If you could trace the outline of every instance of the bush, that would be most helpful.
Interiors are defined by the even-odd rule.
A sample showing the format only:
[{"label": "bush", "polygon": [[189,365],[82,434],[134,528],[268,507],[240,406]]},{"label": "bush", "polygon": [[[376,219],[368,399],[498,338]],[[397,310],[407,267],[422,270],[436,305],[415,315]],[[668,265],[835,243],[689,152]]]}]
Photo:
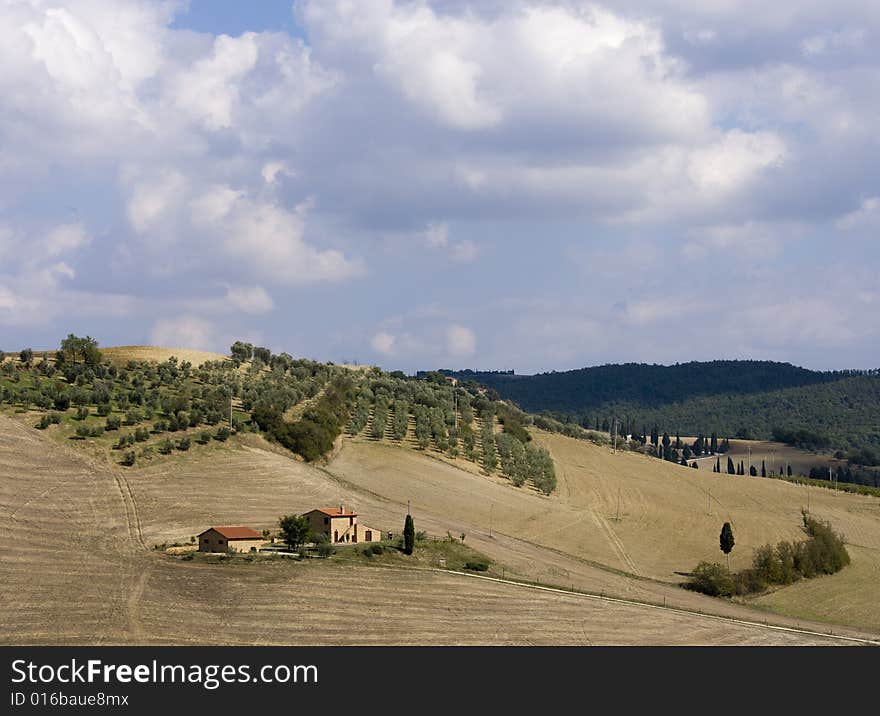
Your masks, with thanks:
[{"label": "bush", "polygon": [[735,590],[734,580],[726,568],[718,563],[704,562],[699,563],[694,569],[686,586],[689,589],[712,596],[731,596]]},{"label": "bush", "polygon": [[782,541],[775,545],[765,545],[756,549],[751,567],[733,575],[728,574],[720,565],[701,562],[691,575],[691,580],[684,586],[713,596],[725,596],[734,592],[741,595],[761,592],[773,585],[786,585],[803,578],[810,578],[823,574],[833,574],[851,562],[842,535],[835,532],[829,523],[815,519],[803,510],[803,530],[807,535],[807,539],[796,543]]},{"label": "bush", "polygon": [[202,445],[208,444],[211,440],[211,434],[207,432],[201,432],[197,438],[197,442]]},{"label": "bush", "polygon": [[229,428],[225,426],[221,426],[216,432],[215,439],[221,442],[225,442],[230,436],[231,432]]},{"label": "bush", "polygon": [[166,455],[170,454],[174,450],[174,445],[171,440],[167,439],[160,443],[158,449],[161,454]]},{"label": "bush", "polygon": [[122,459],[121,464],[125,466],[133,466],[136,461],[136,456],[134,451],[129,451],[124,454]]},{"label": "bush", "polygon": [[372,554],[376,555],[380,555],[384,553],[384,548],[381,544],[375,543],[377,544],[373,544],[368,548]]},{"label": "bush", "polygon": [[336,551],[332,544],[328,542],[322,542],[317,545],[317,551],[320,557],[325,558],[332,556]]},{"label": "bush", "polygon": [[117,417],[107,417],[105,428],[105,430],[110,431],[114,431],[119,429],[121,425],[121,418]]},{"label": "bush", "polygon": [[191,446],[191,439],[188,437],[184,437],[179,440],[177,444],[177,449],[181,451],[188,451]]},{"label": "bush", "polygon": [[489,565],[485,562],[479,562],[469,561],[465,563],[464,568],[468,570],[477,571],[488,571]]}]

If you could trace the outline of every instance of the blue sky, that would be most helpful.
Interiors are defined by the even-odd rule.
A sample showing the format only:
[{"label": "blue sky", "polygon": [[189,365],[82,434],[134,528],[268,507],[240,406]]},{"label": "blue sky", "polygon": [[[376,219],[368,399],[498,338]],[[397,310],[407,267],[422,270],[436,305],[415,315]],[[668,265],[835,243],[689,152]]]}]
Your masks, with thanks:
[{"label": "blue sky", "polygon": [[437,367],[546,371],[612,362],[673,362],[719,358],[775,359],[821,369],[876,367],[880,348],[880,167],[875,119],[880,108],[880,7],[861,2],[688,2],[684,0],[625,0],[611,4],[530,1],[324,0],[246,3],[227,0],[117,0],[111,8],[98,0],[23,0],[0,7],[0,349],[51,348],[68,332],[89,333],[105,345],[146,343],[224,351],[237,338],[321,360],[354,361],[409,371]]}]

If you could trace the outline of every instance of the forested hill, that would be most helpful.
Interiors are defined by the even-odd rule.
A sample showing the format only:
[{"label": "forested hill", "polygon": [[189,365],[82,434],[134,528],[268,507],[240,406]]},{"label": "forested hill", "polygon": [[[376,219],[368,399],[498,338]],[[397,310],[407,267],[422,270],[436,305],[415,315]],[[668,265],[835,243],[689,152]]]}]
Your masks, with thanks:
[{"label": "forested hill", "polygon": [[755,361],[717,361],[666,366],[637,364],[609,365],[572,371],[526,376],[503,373],[456,372],[456,378],[477,381],[530,412],[544,413],[591,428],[606,430],[614,418],[626,433],[638,434],[655,426],[672,434],[695,435],[716,433],[720,436],[778,440],[810,449],[847,452],[860,464],[877,464],[880,459],[880,371],[815,372],[783,363]]},{"label": "forested hill", "polygon": [[766,361],[739,361],[719,360],[708,362],[690,362],[669,366],[633,363],[606,365],[562,372],[553,372],[534,375],[516,375],[512,373],[459,371],[452,374],[462,380],[474,380],[497,391],[503,398],[513,400],[526,410],[536,412],[547,411],[581,413],[613,403],[625,403],[654,408],[699,396],[753,394],[836,381],[851,374],[847,372],[817,372],[785,363]]}]

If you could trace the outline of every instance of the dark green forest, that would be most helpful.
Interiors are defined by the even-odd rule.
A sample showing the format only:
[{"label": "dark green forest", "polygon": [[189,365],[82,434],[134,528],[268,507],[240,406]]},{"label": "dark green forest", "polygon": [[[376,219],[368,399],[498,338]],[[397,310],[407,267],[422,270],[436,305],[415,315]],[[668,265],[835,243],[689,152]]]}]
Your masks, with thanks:
[{"label": "dark green forest", "polygon": [[603,429],[615,417],[628,432],[639,433],[656,425],[672,434],[691,435],[716,433],[720,436],[778,440],[809,449],[842,452],[860,464],[874,464],[880,449],[880,371],[851,371],[817,372],[784,363],[761,361],[711,361],[664,366],[640,364],[613,365],[520,377],[509,373],[478,373],[467,371],[453,373],[459,379],[477,381],[528,411],[544,413],[594,429]]}]

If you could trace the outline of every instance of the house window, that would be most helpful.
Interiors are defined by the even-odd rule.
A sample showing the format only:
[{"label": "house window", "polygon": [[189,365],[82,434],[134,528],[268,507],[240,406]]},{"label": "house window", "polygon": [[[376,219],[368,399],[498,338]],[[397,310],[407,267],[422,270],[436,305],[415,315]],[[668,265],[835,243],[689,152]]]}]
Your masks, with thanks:
[{"label": "house window", "polygon": [[338,530],[334,530],[334,542],[338,542],[339,540],[338,534]]},{"label": "house window", "polygon": [[370,530],[366,530],[365,535],[365,541],[369,542],[372,541],[372,531]]},{"label": "house window", "polygon": [[328,525],[329,523],[329,519],[328,517],[324,517],[323,520],[324,525]]}]

